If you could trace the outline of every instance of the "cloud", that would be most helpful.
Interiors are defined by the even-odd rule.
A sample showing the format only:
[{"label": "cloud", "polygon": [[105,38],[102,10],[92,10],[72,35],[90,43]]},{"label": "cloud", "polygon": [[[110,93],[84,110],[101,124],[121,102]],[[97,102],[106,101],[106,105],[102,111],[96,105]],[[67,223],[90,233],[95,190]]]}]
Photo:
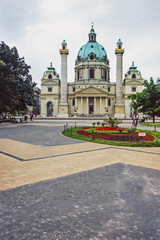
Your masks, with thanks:
[{"label": "cloud", "polygon": [[64,38],[67,42],[70,53],[68,57],[68,81],[74,81],[74,65],[79,48],[88,41],[88,34],[90,30],[92,21],[94,23],[94,27],[97,34],[97,41],[104,46],[110,59],[111,75],[111,81],[115,81],[116,59],[114,52],[117,40],[121,38],[125,47],[124,62],[124,73],[128,70],[133,60],[146,78],[153,76],[157,79],[159,72],[159,68],[160,56],[159,58],[160,46],[159,42],[160,34],[159,28],[160,24],[160,0],[153,1],[149,0],[86,0],[15,0],[0,0],[1,5],[0,12],[0,33],[1,39],[11,46],[15,45],[19,52],[20,56],[24,56],[27,62],[32,68],[32,74],[34,79],[40,87],[40,80],[44,72],[51,61],[60,75],[60,58],[59,49]]}]

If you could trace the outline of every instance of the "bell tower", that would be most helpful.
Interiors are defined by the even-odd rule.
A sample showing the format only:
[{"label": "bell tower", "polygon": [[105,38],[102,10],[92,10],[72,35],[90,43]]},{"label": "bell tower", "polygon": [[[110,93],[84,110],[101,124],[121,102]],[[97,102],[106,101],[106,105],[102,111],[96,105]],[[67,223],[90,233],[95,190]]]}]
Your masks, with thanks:
[{"label": "bell tower", "polygon": [[64,39],[61,45],[63,47],[60,49],[61,59],[61,97],[59,105],[59,112],[58,116],[61,117],[68,117],[68,108],[67,91],[67,56],[69,53],[68,49],[67,48],[67,44],[65,40]]},{"label": "bell tower", "polygon": [[123,88],[122,84],[123,76],[123,60],[124,48],[122,48],[123,43],[122,42],[120,38],[117,43],[117,48],[115,49],[116,59],[116,95],[115,112],[115,117],[119,117],[122,118],[124,117],[124,113],[125,109],[124,110],[123,95]]}]

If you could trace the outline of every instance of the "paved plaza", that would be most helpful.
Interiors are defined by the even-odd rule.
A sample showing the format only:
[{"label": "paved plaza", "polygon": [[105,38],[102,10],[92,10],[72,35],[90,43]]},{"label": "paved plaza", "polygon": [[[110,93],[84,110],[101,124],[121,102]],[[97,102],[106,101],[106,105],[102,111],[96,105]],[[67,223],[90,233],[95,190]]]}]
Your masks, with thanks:
[{"label": "paved plaza", "polygon": [[[122,147],[86,142],[74,139],[68,138],[60,134],[67,122],[69,126],[75,126],[75,120],[37,120],[32,122],[24,123],[0,125],[0,218],[0,239],[5,240],[24,239],[28,240],[37,239],[43,239],[47,240],[54,239],[78,239],[106,239],[147,240],[151,239],[156,240],[160,239],[160,171],[160,148],[140,148]],[[92,120],[76,120],[76,126],[91,126]],[[126,120],[121,126],[130,126],[131,122]]]}]

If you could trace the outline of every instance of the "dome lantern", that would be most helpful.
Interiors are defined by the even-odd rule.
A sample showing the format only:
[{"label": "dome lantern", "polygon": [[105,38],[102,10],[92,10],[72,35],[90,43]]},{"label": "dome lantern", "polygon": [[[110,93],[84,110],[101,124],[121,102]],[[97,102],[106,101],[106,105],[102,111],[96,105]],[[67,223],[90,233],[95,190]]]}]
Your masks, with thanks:
[{"label": "dome lantern", "polygon": [[93,27],[93,22],[91,28],[89,35],[88,34],[89,38],[89,42],[96,42],[96,34]]},{"label": "dome lantern", "polygon": [[55,71],[55,69],[52,65],[52,62],[51,62],[49,67],[47,67],[48,71]]}]

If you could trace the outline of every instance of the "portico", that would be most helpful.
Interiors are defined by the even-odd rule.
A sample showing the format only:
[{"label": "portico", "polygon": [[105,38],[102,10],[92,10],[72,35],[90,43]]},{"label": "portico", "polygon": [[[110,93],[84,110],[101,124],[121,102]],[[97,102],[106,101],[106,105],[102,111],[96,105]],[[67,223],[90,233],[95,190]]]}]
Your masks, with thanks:
[{"label": "portico", "polygon": [[98,89],[94,87],[88,87],[88,88],[80,90],[81,91],[76,92],[75,97],[75,108],[77,112],[77,114],[83,114],[87,115],[92,114],[96,115],[97,114],[103,114],[103,116],[106,112],[106,108],[108,107],[108,97],[106,92],[100,89]]}]

